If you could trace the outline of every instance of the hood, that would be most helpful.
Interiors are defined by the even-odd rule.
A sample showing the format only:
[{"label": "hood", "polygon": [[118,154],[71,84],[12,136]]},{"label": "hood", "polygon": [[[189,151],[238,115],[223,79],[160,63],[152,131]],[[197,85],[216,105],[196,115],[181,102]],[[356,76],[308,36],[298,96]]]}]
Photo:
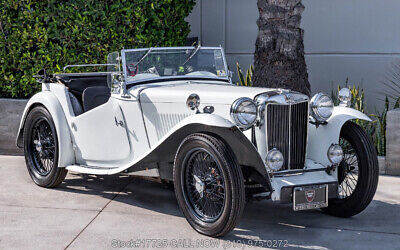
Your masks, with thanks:
[{"label": "hood", "polygon": [[224,83],[218,83],[214,82],[210,83],[202,82],[189,82],[179,82],[151,84],[144,85],[139,92],[141,102],[160,103],[186,103],[188,96],[195,93],[200,97],[200,102],[205,105],[210,104],[222,104],[231,105],[237,98],[246,97],[253,99],[256,95],[273,90],[268,88],[247,87]]}]

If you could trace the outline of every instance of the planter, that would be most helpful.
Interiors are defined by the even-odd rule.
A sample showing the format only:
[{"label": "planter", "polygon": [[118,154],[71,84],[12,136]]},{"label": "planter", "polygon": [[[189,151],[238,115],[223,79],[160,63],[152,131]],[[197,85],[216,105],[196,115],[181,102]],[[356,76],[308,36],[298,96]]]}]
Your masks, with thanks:
[{"label": "planter", "polygon": [[393,175],[400,175],[400,109],[395,109],[387,112],[386,135],[386,174]]},{"label": "planter", "polygon": [[380,174],[386,174],[386,160],[385,156],[378,156],[379,173]]},{"label": "planter", "polygon": [[16,138],[23,111],[26,105],[28,100],[22,99],[4,99],[0,98],[0,154],[17,155],[23,155],[23,151],[16,147]]}]

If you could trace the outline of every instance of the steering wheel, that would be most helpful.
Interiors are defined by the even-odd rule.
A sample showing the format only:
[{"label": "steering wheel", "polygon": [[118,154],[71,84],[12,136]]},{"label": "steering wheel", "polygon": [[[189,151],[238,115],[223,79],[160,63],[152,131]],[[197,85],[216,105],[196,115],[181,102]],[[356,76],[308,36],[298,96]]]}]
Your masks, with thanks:
[{"label": "steering wheel", "polygon": [[134,76],[138,73],[139,69],[138,65],[134,65],[136,64],[134,63],[127,65],[127,71],[129,76]]}]

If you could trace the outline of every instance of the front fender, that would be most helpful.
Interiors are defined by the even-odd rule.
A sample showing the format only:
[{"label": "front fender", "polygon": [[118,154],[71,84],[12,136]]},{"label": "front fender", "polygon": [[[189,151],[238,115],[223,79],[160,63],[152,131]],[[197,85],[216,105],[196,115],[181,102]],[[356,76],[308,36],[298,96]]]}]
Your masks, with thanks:
[{"label": "front fender", "polygon": [[23,148],[23,132],[26,118],[29,113],[35,106],[42,105],[48,110],[52,117],[56,128],[57,136],[58,140],[59,152],[58,167],[65,167],[71,165],[75,163],[75,155],[73,150],[69,128],[64,112],[61,105],[59,101],[55,95],[49,91],[43,91],[34,95],[28,102],[24,110],[20,124],[16,140],[16,143],[19,148]]},{"label": "front fender", "polygon": [[339,141],[340,132],[344,123],[350,120],[357,119],[369,121],[372,121],[368,116],[361,112],[351,108],[338,106],[334,108],[332,116],[328,119],[327,124],[316,127],[315,125],[309,123],[308,133],[307,158],[311,159],[326,166],[331,164],[327,156],[327,151],[331,144],[340,142]]},{"label": "front fender", "polygon": [[[177,150],[181,142],[188,136],[195,133],[207,133],[219,138],[227,143],[234,153],[240,165],[250,167],[260,174],[263,178],[264,183],[260,183],[270,190],[270,181],[264,164],[257,150],[251,141],[245,136],[241,130],[230,121],[218,115],[212,114],[196,114],[186,118],[176,125],[170,132],[165,135],[161,141],[153,148],[151,152],[133,166],[131,170],[136,171],[141,170],[141,167],[148,168],[149,164],[154,162],[163,163],[169,163],[173,162]],[[170,172],[166,175],[172,175],[172,169],[167,170],[160,170]]]}]

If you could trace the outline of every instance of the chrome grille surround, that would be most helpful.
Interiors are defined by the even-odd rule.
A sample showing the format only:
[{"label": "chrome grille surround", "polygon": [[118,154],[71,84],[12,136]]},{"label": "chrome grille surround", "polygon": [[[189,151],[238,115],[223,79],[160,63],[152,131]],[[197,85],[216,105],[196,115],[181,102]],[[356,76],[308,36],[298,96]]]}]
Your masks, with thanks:
[{"label": "chrome grille surround", "polygon": [[[307,144],[307,136],[309,113],[309,97],[298,92],[279,89],[258,95],[255,99],[259,109],[259,127],[264,133],[258,133],[257,147],[260,143],[265,144],[258,148],[260,153],[263,157],[270,149],[276,148],[281,151],[285,160],[283,168],[278,172],[303,169],[305,161],[306,148]],[[260,139],[260,136],[265,137]],[[260,150],[265,152],[260,152]]]},{"label": "chrome grille surround", "polygon": [[281,151],[284,156],[284,164],[281,170],[298,169],[303,169],[305,161],[305,151],[307,136],[308,112],[308,102],[302,102],[300,103],[284,105],[280,104],[268,104],[266,108],[266,114],[267,144],[268,150],[275,148]]}]

